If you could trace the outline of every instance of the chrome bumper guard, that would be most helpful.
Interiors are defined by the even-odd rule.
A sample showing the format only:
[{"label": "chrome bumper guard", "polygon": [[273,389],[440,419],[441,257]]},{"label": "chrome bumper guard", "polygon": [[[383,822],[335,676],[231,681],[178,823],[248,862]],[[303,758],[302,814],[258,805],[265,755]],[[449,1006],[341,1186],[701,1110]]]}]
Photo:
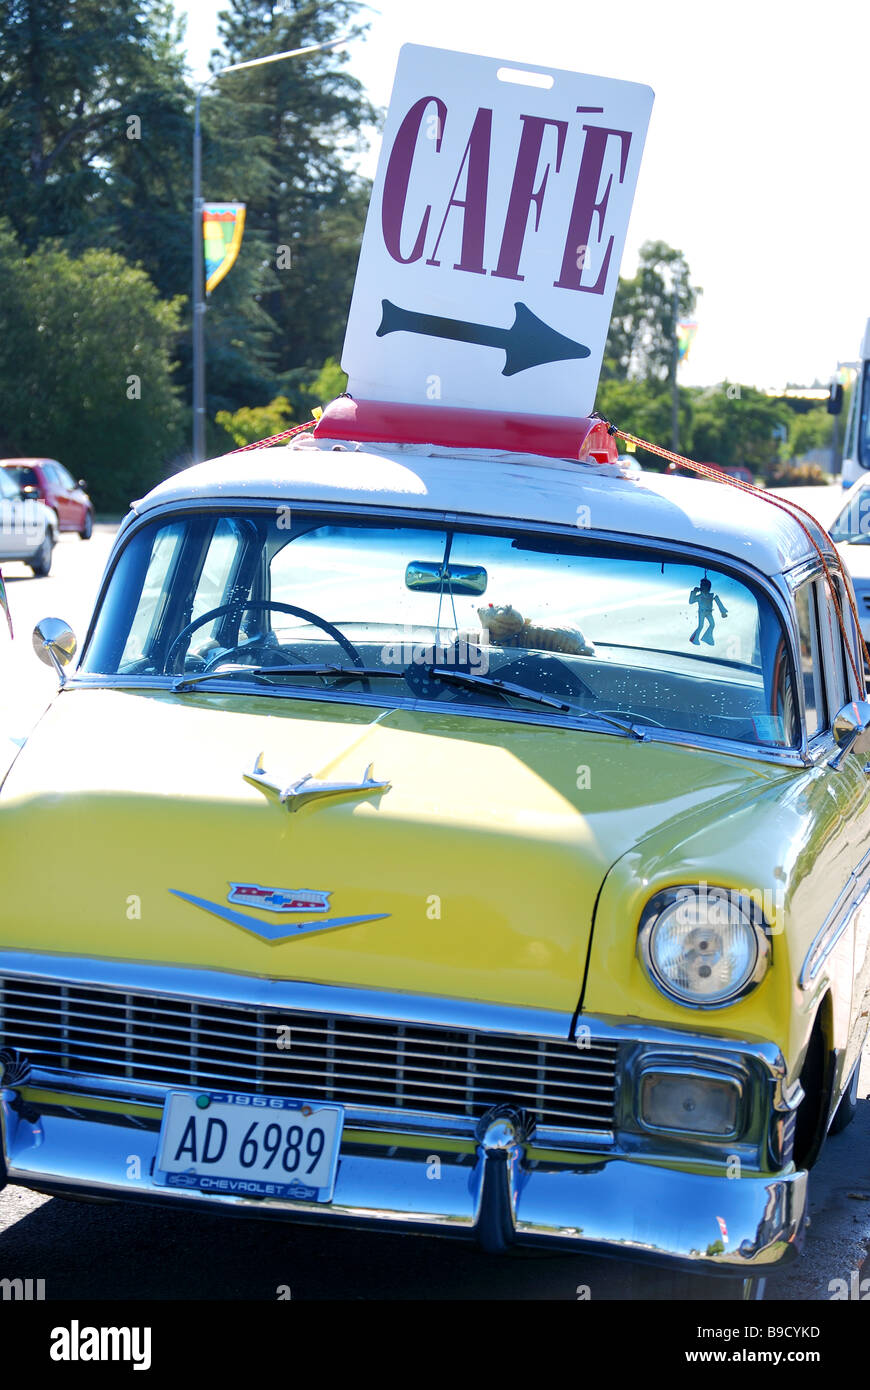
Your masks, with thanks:
[{"label": "chrome bumper guard", "polygon": [[159,1187],[150,1177],[157,1156],[158,1134],[121,1115],[95,1111],[60,1114],[24,1102],[13,1086],[0,1090],[0,1162],[8,1181],[49,1193],[66,1193],[251,1215],[476,1239],[488,1252],[503,1252],[516,1244],[615,1255],[731,1275],[757,1273],[792,1257],[800,1248],[805,1218],[807,1175],[801,1171],[781,1176],[747,1173],[736,1179],[691,1172],[624,1155],[586,1155],[584,1162],[567,1155],[561,1164],[527,1163],[523,1114],[500,1106],[480,1122],[474,1157],[438,1152],[438,1137],[417,1151],[381,1149],[369,1156],[354,1145],[342,1150],[333,1200],[327,1204]]}]

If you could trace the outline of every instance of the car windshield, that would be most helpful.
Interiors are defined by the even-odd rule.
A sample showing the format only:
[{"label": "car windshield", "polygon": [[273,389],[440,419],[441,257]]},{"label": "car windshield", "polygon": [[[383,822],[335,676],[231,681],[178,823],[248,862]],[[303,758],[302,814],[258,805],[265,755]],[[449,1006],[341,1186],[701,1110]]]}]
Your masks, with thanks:
[{"label": "car windshield", "polygon": [[795,703],[788,651],[777,614],[765,594],[727,572],[687,557],[593,542],[589,537],[451,528],[421,522],[322,517],[283,507],[266,512],[192,513],[143,525],[128,540],[115,567],[79,671],[84,675],[121,677],[141,683],[170,681],[179,691],[224,689],[327,694],[344,699],[423,700],[461,707],[510,706],[544,718],[602,718],[761,745],[788,746],[796,742]]},{"label": "car windshield", "polygon": [[3,469],[4,474],[14,483],[17,490],[27,486],[32,486],[38,489],[39,481],[33,469],[27,466],[18,466],[6,465]]},{"label": "car windshield", "polygon": [[839,514],[830,528],[829,534],[834,541],[841,543],[866,544],[870,538],[870,486],[863,485],[853,489]]}]

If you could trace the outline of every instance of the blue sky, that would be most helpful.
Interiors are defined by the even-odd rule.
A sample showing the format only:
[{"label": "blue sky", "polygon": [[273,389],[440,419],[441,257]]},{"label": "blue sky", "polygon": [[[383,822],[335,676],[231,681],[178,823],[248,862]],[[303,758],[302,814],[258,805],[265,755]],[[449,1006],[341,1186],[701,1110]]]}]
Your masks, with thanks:
[{"label": "blue sky", "polygon": [[[400,44],[414,42],[639,81],[654,87],[656,96],[622,269],[632,274],[641,242],[658,237],[686,252],[695,282],[705,288],[696,313],[700,326],[690,362],[680,373],[687,385],[728,379],[766,387],[828,378],[839,362],[854,359],[870,309],[870,181],[867,170],[867,70],[870,63],[870,9],[865,0],[843,0],[828,9],[806,0],[731,0],[724,6],[705,0],[618,0],[596,5],[574,0],[377,0],[367,38],[350,46],[351,66],[376,104],[387,105]],[[178,12],[188,12],[188,56],[193,73],[204,76],[216,35],[220,0],[175,0]],[[372,173],[377,146],[361,166]]]}]

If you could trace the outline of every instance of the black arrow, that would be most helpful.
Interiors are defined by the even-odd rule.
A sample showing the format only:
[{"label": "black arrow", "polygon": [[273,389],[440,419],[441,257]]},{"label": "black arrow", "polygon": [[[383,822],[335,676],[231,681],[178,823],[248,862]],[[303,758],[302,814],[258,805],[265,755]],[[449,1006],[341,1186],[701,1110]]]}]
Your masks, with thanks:
[{"label": "black arrow", "polygon": [[514,323],[507,329],[407,310],[383,299],[381,323],[377,331],[377,337],[393,332],[403,331],[503,349],[506,355],[502,375],[510,376],[547,362],[585,358],[591,354],[589,348],[570,339],[543,322],[522,303],[515,303]]}]

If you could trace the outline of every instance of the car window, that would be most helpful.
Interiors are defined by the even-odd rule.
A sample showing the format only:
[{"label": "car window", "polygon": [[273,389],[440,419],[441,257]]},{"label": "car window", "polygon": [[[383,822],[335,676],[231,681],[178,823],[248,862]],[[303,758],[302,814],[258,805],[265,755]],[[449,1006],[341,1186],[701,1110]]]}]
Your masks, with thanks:
[{"label": "car window", "polygon": [[26,466],[15,466],[13,467],[6,467],[2,470],[2,474],[12,479],[13,483],[20,489],[30,485],[39,491],[39,480],[34,470]]},{"label": "car window", "polygon": [[170,567],[177,555],[185,529],[179,524],[162,527],[151,535],[152,545],[148,557],[141,589],[132,622],[128,630],[121,657],[121,666],[135,666],[149,646],[166,605],[169,588],[168,579]]},{"label": "car window", "polygon": [[799,631],[801,671],[805,703],[807,736],[811,738],[827,727],[827,705],[825,689],[825,674],[822,662],[822,646],[819,622],[819,594],[817,580],[808,580],[795,592],[795,601]]},{"label": "car window", "polygon": [[0,469],[0,497],[7,499],[17,499],[19,496],[19,486],[14,477],[9,477],[9,471],[5,469]]},{"label": "car window", "polygon": [[[80,669],[92,673],[168,676],[202,672],[223,660],[294,666],[276,679],[276,690],[323,681],[299,668],[349,662],[349,643],[363,664],[383,675],[376,688],[388,698],[442,700],[452,706],[506,703],[504,694],[477,679],[474,689],[427,677],[424,669],[443,664],[523,687],[564,704],[563,712],[633,718],[643,725],[775,747],[796,745],[796,699],[787,639],[775,607],[761,589],[700,559],[587,540],[580,536],[438,526],[424,521],[324,518],[294,510],[290,528],[280,507],[270,512],[225,514],[192,511],[184,520],[141,527],[122,551]],[[178,563],[158,563],[154,532],[181,527]],[[186,629],[236,596],[232,611]],[[338,693],[359,696],[344,682]]]},{"label": "car window", "polygon": [[65,490],[72,491],[76,489],[77,485],[75,481],[66,469],[60,465],[55,465],[55,472]]},{"label": "car window", "polygon": [[845,503],[829,530],[832,539],[839,543],[866,544],[870,539],[870,487],[863,483],[852,488]]}]

